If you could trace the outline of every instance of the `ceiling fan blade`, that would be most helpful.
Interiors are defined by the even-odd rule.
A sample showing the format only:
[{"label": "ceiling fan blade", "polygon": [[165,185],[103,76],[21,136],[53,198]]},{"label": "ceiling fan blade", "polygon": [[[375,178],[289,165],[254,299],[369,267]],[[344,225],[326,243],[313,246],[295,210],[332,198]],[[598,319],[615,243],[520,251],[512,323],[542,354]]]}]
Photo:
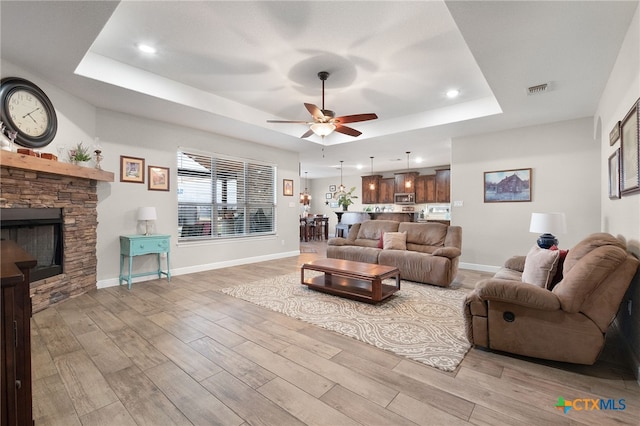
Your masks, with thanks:
[{"label": "ceiling fan blade", "polygon": [[309,124],[309,122],[307,121],[299,121],[281,120],[267,120],[268,123],[296,123],[305,124]]},{"label": "ceiling fan blade", "polygon": [[334,121],[338,123],[348,123],[365,121],[377,119],[379,117],[374,113],[368,113],[364,114],[359,114],[336,117]]},{"label": "ceiling fan blade", "polygon": [[351,136],[356,137],[362,134],[361,132],[357,130],[350,127],[344,126],[338,124],[336,127],[335,131],[341,133]]},{"label": "ceiling fan blade", "polygon": [[324,113],[323,115],[322,110],[315,105],[314,104],[304,103],[305,106],[310,113],[314,118],[314,119],[321,120],[325,118]]},{"label": "ceiling fan blade", "polygon": [[310,136],[315,133],[310,129],[299,138],[306,138]]}]

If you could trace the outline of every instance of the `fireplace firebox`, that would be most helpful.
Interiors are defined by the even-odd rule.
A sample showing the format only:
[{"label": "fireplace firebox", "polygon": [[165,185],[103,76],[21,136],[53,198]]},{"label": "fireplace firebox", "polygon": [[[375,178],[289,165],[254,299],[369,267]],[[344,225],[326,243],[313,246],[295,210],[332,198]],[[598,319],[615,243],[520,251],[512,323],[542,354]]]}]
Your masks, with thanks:
[{"label": "fireplace firebox", "polygon": [[31,270],[31,280],[36,281],[63,273],[63,226],[62,209],[58,208],[3,208],[0,212],[1,239],[14,241],[23,249],[37,259],[37,266]]}]

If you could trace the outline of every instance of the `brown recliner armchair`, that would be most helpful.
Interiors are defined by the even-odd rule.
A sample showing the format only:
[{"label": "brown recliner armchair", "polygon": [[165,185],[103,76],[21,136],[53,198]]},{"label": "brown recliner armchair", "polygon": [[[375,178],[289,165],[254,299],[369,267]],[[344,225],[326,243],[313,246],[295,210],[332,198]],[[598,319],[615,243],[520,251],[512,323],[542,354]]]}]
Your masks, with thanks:
[{"label": "brown recliner armchair", "polygon": [[[551,360],[590,365],[596,361],[604,345],[606,331],[615,318],[623,297],[637,270],[640,262],[627,251],[623,243],[609,234],[597,233],[589,236],[568,251],[562,270],[563,279],[551,290],[517,280],[522,270],[503,271],[496,277],[480,281],[466,299],[464,305],[465,326],[468,339],[474,345],[505,352]],[[512,258],[509,262],[524,268],[524,261]]]}]

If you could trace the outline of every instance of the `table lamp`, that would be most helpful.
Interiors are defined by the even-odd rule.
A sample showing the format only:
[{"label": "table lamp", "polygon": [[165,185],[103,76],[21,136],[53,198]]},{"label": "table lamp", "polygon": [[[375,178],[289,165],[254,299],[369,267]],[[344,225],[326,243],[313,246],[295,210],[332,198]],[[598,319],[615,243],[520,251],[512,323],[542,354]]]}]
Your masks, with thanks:
[{"label": "table lamp", "polygon": [[138,211],[138,220],[145,221],[145,231],[144,235],[150,235],[149,228],[149,221],[157,219],[157,215],[155,207],[140,207]]},{"label": "table lamp", "polygon": [[530,232],[535,233],[542,233],[536,242],[540,248],[548,249],[554,245],[558,246],[558,239],[552,234],[561,234],[566,233],[566,221],[564,213],[531,213]]}]

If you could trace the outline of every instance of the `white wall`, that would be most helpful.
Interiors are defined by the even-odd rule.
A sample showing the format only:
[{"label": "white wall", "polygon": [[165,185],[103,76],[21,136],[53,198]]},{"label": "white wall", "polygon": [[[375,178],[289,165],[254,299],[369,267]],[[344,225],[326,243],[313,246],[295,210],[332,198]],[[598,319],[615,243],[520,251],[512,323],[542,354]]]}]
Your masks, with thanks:
[{"label": "white wall", "polygon": [[37,85],[45,92],[52,102],[57,113],[58,129],[54,141],[49,145],[41,149],[41,151],[59,155],[58,148],[64,149],[63,156],[65,160],[69,148],[81,142],[86,146],[93,145],[95,136],[96,116],[96,108],[90,104],[75,97],[63,91],[29,71],[3,60],[0,64],[0,74],[2,78],[9,77],[20,77],[31,81]]},{"label": "white wall", "polygon": [[[602,229],[625,240],[630,251],[640,258],[640,192],[635,194],[612,200],[608,198],[608,158],[620,145],[620,140],[611,146],[609,142],[609,132],[617,121],[622,120],[635,101],[640,98],[640,7],[638,7],[619,53],[618,57],[602,96],[594,118],[594,126],[596,130],[596,136],[600,141],[600,182]],[[638,273],[623,303],[618,316],[618,323],[631,349],[636,375],[640,382],[640,273]],[[629,299],[633,309],[630,315],[627,309]]]},{"label": "white wall", "polygon": [[[294,255],[299,254],[298,197],[283,197],[282,192],[282,179],[293,179],[295,188],[299,187],[298,170],[299,157],[297,153],[275,149],[249,142],[97,108],[61,90],[28,71],[3,60],[1,77],[16,76],[31,80],[47,93],[55,107],[58,118],[58,129],[55,141],[41,150],[59,155],[58,148],[64,148],[63,161],[68,149],[80,142],[92,146],[98,136],[104,153],[103,169],[115,173],[115,183],[97,182],[98,208],[97,278],[99,287],[117,285],[119,272],[119,235],[142,233],[136,220],[137,209],[142,206],[156,206],[158,211],[155,232],[172,235],[171,268],[173,275]],[[193,244],[177,244],[176,150],[180,146],[244,158],[250,157],[277,164],[277,235],[261,237]],[[171,168],[170,192],[148,191],[146,180],[144,184],[119,182],[120,155],[145,158],[145,166],[153,165]],[[154,267],[154,258],[148,257],[134,259],[134,272],[147,271]]]},{"label": "white wall", "polygon": [[[592,138],[591,118],[568,121],[455,139],[452,140],[451,190],[452,210],[452,224],[463,227],[461,267],[491,271],[502,265],[507,258],[513,255],[525,255],[534,244],[538,236],[529,232],[531,212],[566,212],[568,233],[558,237],[561,248],[569,248],[591,233],[600,231],[600,147]],[[484,203],[484,172],[515,169],[532,168],[532,202],[520,202]],[[454,201],[463,201],[463,207],[454,207]]]},{"label": "white wall", "polygon": [[[172,273],[177,274],[193,272],[231,265],[299,254],[298,205],[289,206],[298,197],[283,197],[282,192],[282,179],[297,179],[298,153],[274,149],[266,146],[209,133],[105,110],[97,109],[97,131],[104,149],[103,169],[116,172],[116,181],[108,185],[100,185],[99,190],[98,269],[98,279],[102,285],[113,284],[119,269],[119,235],[140,233],[136,219],[137,209],[142,206],[155,206],[158,212],[155,232],[172,235],[171,261]],[[231,239],[211,242],[185,243],[177,244],[177,187],[176,150],[180,147],[244,158],[251,158],[277,164],[277,177],[276,192],[278,196],[277,225],[277,235],[257,238]],[[145,158],[145,167],[151,165],[169,167],[171,172],[170,192],[149,191],[146,184],[119,182],[120,155]],[[149,268],[154,260],[149,258],[145,264],[138,265],[138,269]],[[140,264],[144,259],[133,259]]]}]

